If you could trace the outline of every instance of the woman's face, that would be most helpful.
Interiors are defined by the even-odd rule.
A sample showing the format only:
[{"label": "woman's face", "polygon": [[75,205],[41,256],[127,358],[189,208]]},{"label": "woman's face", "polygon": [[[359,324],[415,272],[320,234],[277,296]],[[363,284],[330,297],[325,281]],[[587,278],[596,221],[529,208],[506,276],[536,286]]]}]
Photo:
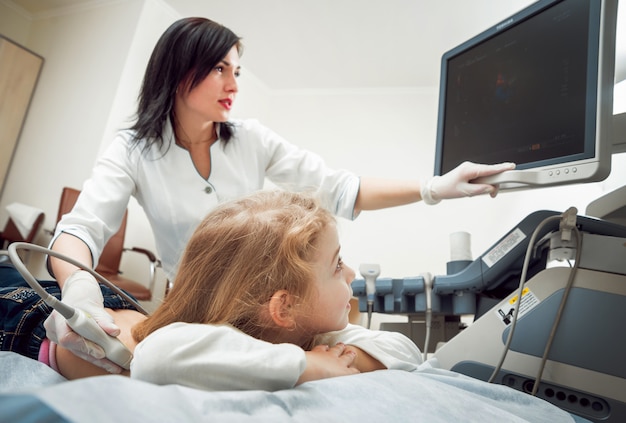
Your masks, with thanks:
[{"label": "woman's face", "polygon": [[324,333],[343,329],[348,323],[348,315],[350,311],[350,300],[352,296],[351,282],[355,279],[355,272],[341,261],[340,248],[336,225],[330,223],[323,231],[318,241],[318,253],[313,263],[314,275],[314,282],[317,294],[310,306],[304,314],[304,322],[299,322],[298,326],[304,327],[314,333]]},{"label": "woman's face", "polygon": [[239,55],[236,45],[229,52],[210,72],[198,85],[188,92],[181,87],[177,92],[177,115],[184,113],[195,115],[200,119],[204,121],[219,122],[224,122],[228,120],[238,89],[237,81],[236,80],[240,73]]}]

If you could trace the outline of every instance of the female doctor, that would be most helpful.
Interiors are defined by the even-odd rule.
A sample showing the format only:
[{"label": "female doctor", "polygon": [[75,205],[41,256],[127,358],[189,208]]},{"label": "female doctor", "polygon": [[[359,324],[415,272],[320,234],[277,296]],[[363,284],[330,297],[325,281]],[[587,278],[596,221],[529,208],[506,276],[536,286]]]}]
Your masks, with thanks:
[{"label": "female doctor", "polygon": [[[488,193],[495,197],[497,186],[469,182],[478,177],[496,174],[515,167],[509,163],[489,166],[466,162],[445,175],[422,182],[415,180],[388,180],[359,177],[347,171],[328,168],[319,156],[296,147],[254,120],[230,121],[229,116],[238,92],[239,61],[242,51],[241,39],[228,28],[204,18],[183,18],[172,24],[159,39],[148,63],[141,89],[135,123],[127,130],[121,131],[95,165],[91,178],[86,181],[74,209],[60,220],[51,243],[52,249],[88,265],[95,265],[106,242],[118,229],[131,196],[143,207],[154,233],[157,250],[168,278],[173,281],[178,260],[192,232],[208,212],[222,202],[262,189],[266,177],[278,186],[291,191],[314,191],[335,215],[353,220],[362,210],[372,210],[408,204],[422,200],[433,205],[441,200]],[[62,289],[63,301],[90,313],[108,334],[116,336],[119,330],[98,299],[91,297],[83,285],[65,282],[77,270],[73,265],[50,257],[51,270]],[[53,341],[82,357],[112,372],[120,372],[120,368],[105,359],[103,349],[73,333],[55,311],[46,322],[47,335]]]}]

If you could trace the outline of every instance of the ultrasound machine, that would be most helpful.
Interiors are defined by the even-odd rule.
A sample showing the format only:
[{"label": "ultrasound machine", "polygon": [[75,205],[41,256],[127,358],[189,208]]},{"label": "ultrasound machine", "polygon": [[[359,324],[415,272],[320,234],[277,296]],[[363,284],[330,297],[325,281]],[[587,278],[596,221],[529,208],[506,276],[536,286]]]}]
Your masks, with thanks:
[{"label": "ultrasound machine", "polygon": [[[626,185],[589,204],[587,210],[539,210],[527,216],[475,260],[450,261],[446,275],[423,275],[406,278],[379,278],[376,267],[361,267],[362,278],[352,284],[361,311],[409,315],[409,333],[441,367],[536,395],[572,413],[594,422],[626,422],[626,308]],[[484,180],[499,184],[502,191],[601,181],[611,172],[611,154],[626,151],[626,114],[613,115],[613,93],[615,82],[615,47],[618,0],[540,0],[442,55],[435,174],[442,175],[467,160],[479,163],[516,162],[516,169]],[[462,315],[474,315],[474,320],[468,326],[459,322]],[[394,330],[394,323],[383,323],[380,328]]]}]

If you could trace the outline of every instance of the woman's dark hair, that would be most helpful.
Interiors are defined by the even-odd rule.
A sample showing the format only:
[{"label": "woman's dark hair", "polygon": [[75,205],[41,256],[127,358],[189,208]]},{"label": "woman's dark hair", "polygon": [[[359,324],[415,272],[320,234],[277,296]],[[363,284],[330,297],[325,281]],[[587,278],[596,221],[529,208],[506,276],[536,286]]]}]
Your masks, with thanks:
[{"label": "woman's dark hair", "polygon": [[[165,123],[173,112],[175,94],[181,83],[185,82],[185,89],[190,90],[197,86],[226,55],[234,45],[242,55],[241,39],[229,29],[206,18],[190,17],[177,20],[162,34],[153,51],[147,66],[138,100],[138,106],[135,123],[129,128],[135,131],[133,142],[137,143],[143,139],[147,139],[146,149],[155,142],[160,147],[164,145],[163,132]],[[218,135],[223,142],[228,142],[233,134],[232,123],[220,123]]]}]

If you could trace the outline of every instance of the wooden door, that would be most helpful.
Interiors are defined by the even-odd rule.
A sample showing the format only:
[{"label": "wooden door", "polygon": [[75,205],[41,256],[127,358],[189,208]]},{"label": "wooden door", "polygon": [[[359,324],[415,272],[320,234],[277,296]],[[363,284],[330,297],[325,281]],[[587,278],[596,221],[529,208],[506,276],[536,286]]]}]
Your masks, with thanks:
[{"label": "wooden door", "polygon": [[43,63],[43,58],[33,53],[0,34],[0,198],[4,188],[5,182],[26,115]]}]

